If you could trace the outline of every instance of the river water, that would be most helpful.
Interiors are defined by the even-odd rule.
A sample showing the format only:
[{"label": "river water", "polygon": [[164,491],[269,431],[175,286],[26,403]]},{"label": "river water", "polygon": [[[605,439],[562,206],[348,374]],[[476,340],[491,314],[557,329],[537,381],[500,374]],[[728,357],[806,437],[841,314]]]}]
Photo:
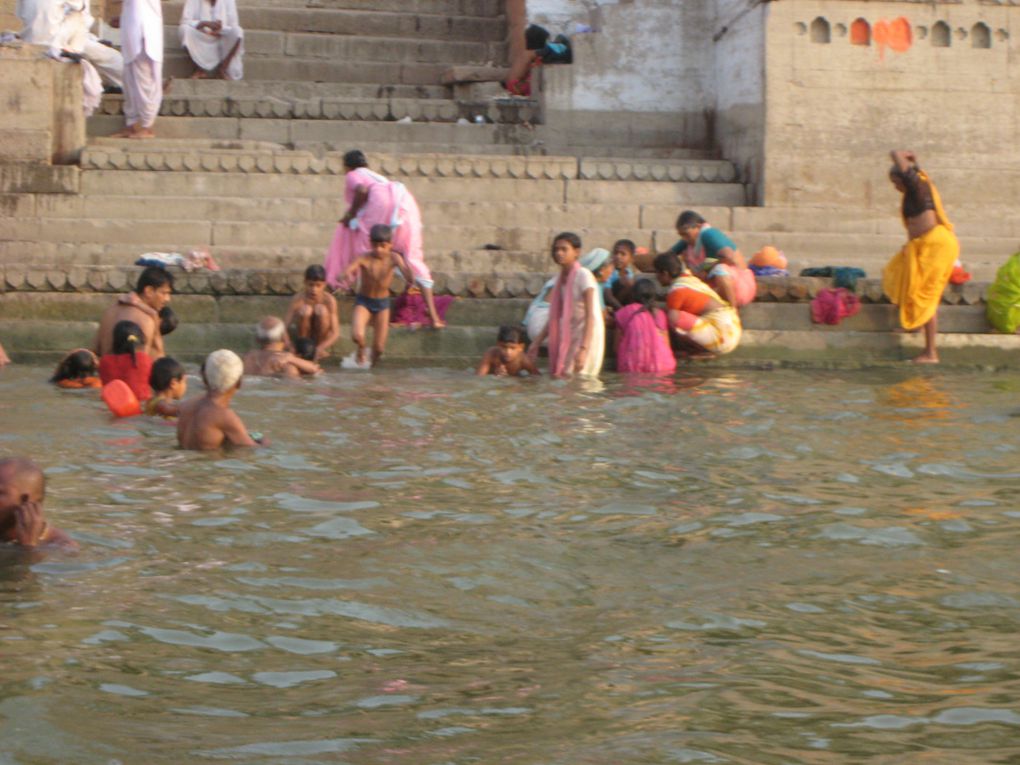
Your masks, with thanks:
[{"label": "river water", "polygon": [[176,451],[172,427],[153,420],[112,421],[93,392],[54,391],[41,382],[49,370],[15,365],[0,373],[0,454],[30,454],[47,469],[49,518],[82,543],[78,555],[0,553],[0,764],[218,762],[574,765],[592,763],[1020,763],[1020,375],[901,369],[842,372],[697,369],[665,380],[606,377],[603,384],[473,378],[461,370],[389,370],[331,375],[308,384],[247,380],[235,404],[248,425],[271,436],[270,448],[212,455]]}]

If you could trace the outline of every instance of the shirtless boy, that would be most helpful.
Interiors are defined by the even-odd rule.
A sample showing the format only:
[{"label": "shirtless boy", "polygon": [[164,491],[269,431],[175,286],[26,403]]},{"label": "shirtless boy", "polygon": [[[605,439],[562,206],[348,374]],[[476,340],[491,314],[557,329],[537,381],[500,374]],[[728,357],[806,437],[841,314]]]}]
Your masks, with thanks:
[{"label": "shirtless boy", "polygon": [[243,360],[245,375],[297,378],[303,375],[315,375],[323,372],[319,364],[304,359],[288,351],[285,346],[286,330],[283,320],[275,316],[266,316],[256,327],[256,338],[259,348],[246,353]]},{"label": "shirtless boy", "polygon": [[162,336],[160,329],[161,319],[159,312],[170,302],[174,279],[170,272],[158,266],[149,266],[144,269],[138,279],[135,290],[119,297],[116,303],[107,308],[102,317],[92,348],[100,356],[113,352],[113,329],[119,321],[132,321],[140,327],[144,336],[143,350],[155,360],[165,355]]},{"label": "shirtless boy", "polygon": [[486,351],[476,371],[477,376],[493,375],[502,376],[519,376],[523,371],[531,375],[541,374],[534,362],[525,352],[525,335],[521,328],[504,324],[499,330],[497,337],[497,344]]},{"label": "shirtless boy", "polygon": [[315,344],[315,352],[312,361],[317,361],[329,355],[329,348],[337,342],[340,336],[339,316],[337,303],[334,297],[326,291],[326,275],[323,266],[313,265],[307,268],[304,275],[304,290],[295,296],[286,314],[284,322],[294,344],[304,338],[310,338]]},{"label": "shirtless boy", "polygon": [[366,329],[370,323],[373,328],[371,365],[375,366],[384,350],[389,328],[390,304],[390,286],[395,271],[398,267],[408,284],[413,282],[413,273],[402,255],[392,250],[392,230],[388,225],[376,224],[370,230],[371,251],[357,258],[347,269],[343,277],[350,282],[361,279],[352,316],[352,338],[358,348],[356,360],[359,367],[366,364]]},{"label": "shirtless boy", "polygon": [[28,548],[51,545],[74,548],[78,545],[63,532],[49,524],[44,516],[42,504],[45,496],[45,478],[40,468],[33,462],[25,458],[14,457],[0,460],[0,542],[12,543]]},{"label": "shirtless boy", "polygon": [[231,350],[221,349],[210,354],[203,363],[202,376],[207,389],[206,395],[183,403],[180,408],[177,427],[178,444],[181,448],[195,450],[214,450],[226,445],[233,446],[254,446],[258,444],[249,434],[240,418],[229,406],[235,393],[240,389],[243,372],[243,361]]}]

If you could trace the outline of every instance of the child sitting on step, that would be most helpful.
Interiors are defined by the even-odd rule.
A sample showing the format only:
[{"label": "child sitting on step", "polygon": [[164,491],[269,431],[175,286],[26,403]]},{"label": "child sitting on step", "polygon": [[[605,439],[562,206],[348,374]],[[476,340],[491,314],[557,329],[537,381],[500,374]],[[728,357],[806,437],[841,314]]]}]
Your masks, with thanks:
[{"label": "child sitting on step", "polygon": [[311,265],[304,272],[304,290],[295,296],[286,314],[284,321],[292,342],[296,348],[301,340],[310,340],[314,345],[314,355],[308,359],[299,349],[299,355],[310,361],[317,361],[329,355],[329,350],[340,338],[339,314],[336,299],[326,291],[326,275],[324,267],[317,265]]}]

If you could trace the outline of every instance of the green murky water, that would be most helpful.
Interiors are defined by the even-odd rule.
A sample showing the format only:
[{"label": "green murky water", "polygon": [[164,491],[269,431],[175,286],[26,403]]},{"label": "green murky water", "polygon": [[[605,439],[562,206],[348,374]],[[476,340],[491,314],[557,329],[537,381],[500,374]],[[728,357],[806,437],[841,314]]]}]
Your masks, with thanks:
[{"label": "green murky water", "polygon": [[448,765],[454,763],[1020,763],[1020,376],[898,370],[868,372],[712,371],[642,382],[607,376],[603,387],[537,381],[479,380],[452,370],[386,370],[370,375],[333,375],[307,385],[252,381],[236,399],[245,422],[273,438],[271,449],[214,456],[177,452],[171,427],[150,420],[110,421],[93,393],[57,392],[40,383],[49,370],[14,366],[0,374],[0,452],[32,455],[48,469],[50,519],[81,541],[81,554],[32,560],[8,550],[0,554],[0,764],[214,762]]}]

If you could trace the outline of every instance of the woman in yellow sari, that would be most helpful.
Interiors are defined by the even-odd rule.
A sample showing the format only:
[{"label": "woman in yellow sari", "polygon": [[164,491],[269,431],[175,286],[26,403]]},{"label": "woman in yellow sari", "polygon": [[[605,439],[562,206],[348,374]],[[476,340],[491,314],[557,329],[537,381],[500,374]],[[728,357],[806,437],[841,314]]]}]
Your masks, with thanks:
[{"label": "woman in yellow sari", "polygon": [[959,243],[947,218],[934,184],[918,166],[916,155],[910,151],[891,151],[893,166],[890,171],[890,179],[897,190],[903,194],[901,213],[908,235],[908,242],[889,262],[883,272],[883,288],[890,301],[899,306],[900,323],[906,331],[924,327],[925,351],[914,359],[915,363],[939,363],[936,347],[937,325],[937,310],[945,287],[959,255]]}]

